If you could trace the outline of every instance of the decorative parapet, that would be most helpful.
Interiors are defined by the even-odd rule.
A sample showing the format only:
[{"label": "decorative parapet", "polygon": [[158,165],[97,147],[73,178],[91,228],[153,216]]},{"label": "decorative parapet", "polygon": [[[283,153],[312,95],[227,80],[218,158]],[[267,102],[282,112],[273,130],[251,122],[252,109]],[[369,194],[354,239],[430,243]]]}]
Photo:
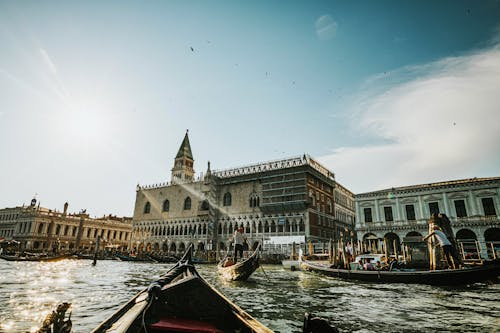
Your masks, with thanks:
[{"label": "decorative parapet", "polygon": [[458,188],[466,186],[472,186],[482,184],[495,183],[500,184],[500,177],[490,177],[488,178],[472,178],[440,182],[407,186],[391,188],[377,191],[356,194],[355,197],[357,200],[361,199],[382,196],[392,198],[397,194],[407,194],[417,192],[427,191],[431,190],[447,188]]},{"label": "decorative parapet", "polygon": [[178,183],[166,182],[161,182],[163,183],[158,183],[147,185],[141,185],[137,184],[136,189],[136,191],[144,190],[153,189],[170,186],[171,185],[177,184]]},{"label": "decorative parapet", "polygon": [[323,175],[331,180],[335,180],[333,173],[312,158],[308,155],[303,155],[303,156],[271,161],[224,170],[213,171],[212,173],[219,178],[227,178],[248,175],[262,172],[278,170],[306,165],[310,166]]}]

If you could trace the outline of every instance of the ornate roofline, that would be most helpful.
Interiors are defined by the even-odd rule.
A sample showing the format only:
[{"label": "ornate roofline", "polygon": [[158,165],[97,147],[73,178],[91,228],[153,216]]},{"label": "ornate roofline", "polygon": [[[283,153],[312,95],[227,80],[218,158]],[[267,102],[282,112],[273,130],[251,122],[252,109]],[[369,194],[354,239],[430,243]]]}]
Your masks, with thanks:
[{"label": "ornate roofline", "polygon": [[330,171],[308,155],[304,154],[303,156],[300,156],[283,159],[275,160],[229,169],[212,171],[212,174],[220,178],[227,178],[240,176],[264,172],[308,165],[326,177],[335,180],[334,173]]},{"label": "ornate roofline", "polygon": [[367,197],[371,197],[380,195],[384,195],[390,193],[396,194],[397,193],[407,193],[421,191],[425,191],[438,188],[445,188],[456,187],[466,185],[472,185],[480,183],[491,182],[500,182],[500,177],[477,178],[477,177],[464,179],[447,181],[432,183],[415,185],[398,187],[390,188],[382,190],[375,191],[356,194],[355,198]]}]

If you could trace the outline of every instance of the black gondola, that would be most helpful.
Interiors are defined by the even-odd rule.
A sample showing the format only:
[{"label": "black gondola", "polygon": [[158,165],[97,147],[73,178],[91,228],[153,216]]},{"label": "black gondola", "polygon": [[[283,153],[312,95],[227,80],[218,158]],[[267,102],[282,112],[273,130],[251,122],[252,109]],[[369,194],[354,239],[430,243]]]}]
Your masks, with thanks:
[{"label": "black gondola", "polygon": [[242,261],[225,267],[228,258],[227,256],[218,263],[217,268],[219,273],[224,279],[236,281],[237,280],[247,280],[252,273],[259,267],[260,249],[259,245],[256,250],[249,257]]},{"label": "black gondola", "polygon": [[0,258],[9,261],[42,261],[46,262],[57,261],[72,257],[72,254],[62,254],[60,255],[56,255],[52,256],[46,255],[29,255],[25,256],[9,255],[0,255]]},{"label": "black gondola", "polygon": [[205,281],[199,274],[190,261],[192,247],[190,247],[181,259],[164,275],[147,289],[134,296],[131,300],[97,327],[91,333],[102,333],[106,332],[121,333],[131,333],[146,331],[150,333],[161,332],[251,332],[273,332],[229,300]]},{"label": "black gondola", "polygon": [[147,257],[148,257],[153,261],[161,263],[175,263],[180,260],[178,259],[180,258],[173,256],[165,256],[150,254],[148,254]]},{"label": "black gondola", "polygon": [[118,253],[114,255],[118,260],[123,261],[143,262],[154,262],[154,260],[148,256],[131,256],[123,254],[118,254]]},{"label": "black gondola", "polygon": [[431,270],[355,270],[331,268],[330,266],[324,263],[317,263],[310,261],[299,259],[300,265],[302,270],[310,271],[333,277],[351,280],[356,280],[368,282],[385,283],[411,283],[433,285],[463,285],[485,281],[496,281],[500,273],[500,260],[488,262],[483,265],[463,268],[459,269]]}]

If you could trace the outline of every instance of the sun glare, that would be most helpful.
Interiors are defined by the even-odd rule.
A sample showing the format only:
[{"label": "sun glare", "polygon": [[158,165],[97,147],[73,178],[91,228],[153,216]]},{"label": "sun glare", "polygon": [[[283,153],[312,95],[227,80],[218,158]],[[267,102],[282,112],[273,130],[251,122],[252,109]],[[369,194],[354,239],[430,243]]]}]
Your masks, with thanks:
[{"label": "sun glare", "polygon": [[109,114],[104,108],[97,105],[82,106],[72,107],[60,112],[58,121],[60,133],[65,141],[72,146],[96,146],[103,143],[113,130],[113,125],[110,119]]}]

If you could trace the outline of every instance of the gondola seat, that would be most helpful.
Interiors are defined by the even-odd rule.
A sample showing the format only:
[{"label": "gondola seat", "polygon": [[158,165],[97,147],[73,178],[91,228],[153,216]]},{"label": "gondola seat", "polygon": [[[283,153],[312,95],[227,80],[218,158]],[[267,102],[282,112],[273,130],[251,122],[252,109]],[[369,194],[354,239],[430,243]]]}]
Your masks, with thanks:
[{"label": "gondola seat", "polygon": [[169,317],[165,318],[161,318],[158,322],[150,325],[148,332],[188,332],[211,333],[223,333],[223,331],[219,329],[210,323],[194,320],[188,319],[174,318]]}]

